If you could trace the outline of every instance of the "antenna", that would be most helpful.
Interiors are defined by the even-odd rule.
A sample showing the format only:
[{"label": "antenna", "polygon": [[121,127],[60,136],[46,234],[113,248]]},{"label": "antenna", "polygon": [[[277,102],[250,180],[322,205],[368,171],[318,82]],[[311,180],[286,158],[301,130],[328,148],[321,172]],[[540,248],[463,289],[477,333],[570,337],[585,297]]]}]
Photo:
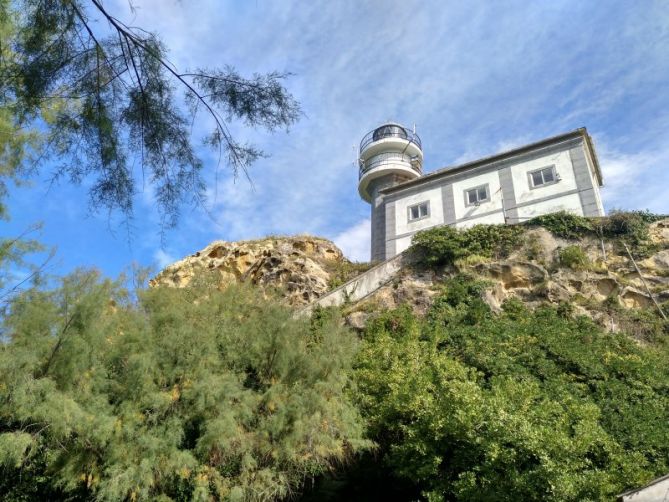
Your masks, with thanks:
[{"label": "antenna", "polygon": [[416,132],[416,125],[414,122],[413,127],[413,133],[415,136]]}]

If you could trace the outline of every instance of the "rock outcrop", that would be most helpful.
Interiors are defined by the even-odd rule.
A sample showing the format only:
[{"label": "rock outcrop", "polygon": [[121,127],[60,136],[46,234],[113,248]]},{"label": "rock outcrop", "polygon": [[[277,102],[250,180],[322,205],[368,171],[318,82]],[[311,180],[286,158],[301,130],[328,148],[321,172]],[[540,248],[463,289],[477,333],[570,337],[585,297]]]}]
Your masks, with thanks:
[{"label": "rock outcrop", "polygon": [[[519,298],[531,308],[546,302],[570,304],[576,313],[591,317],[607,329],[616,331],[618,324],[615,309],[606,308],[607,304],[626,309],[644,309],[655,308],[651,294],[658,303],[669,302],[669,218],[651,224],[649,230],[652,242],[658,249],[654,254],[637,262],[643,278],[639,276],[628,255],[613,243],[590,238],[573,241],[557,238],[543,228],[529,229],[525,235],[524,244],[503,260],[482,260],[476,263],[463,262],[441,270],[423,271],[409,267],[405,269],[390,283],[382,287],[359,304],[347,306],[345,310],[347,323],[358,330],[370,312],[380,309],[396,307],[403,304],[411,305],[415,313],[422,314],[428,310],[432,299],[438,293],[445,278],[463,272],[485,279],[490,285],[483,297],[494,311],[499,311],[504,300],[511,297]],[[575,245],[583,250],[589,260],[588,267],[573,269],[560,263],[560,250]],[[643,283],[650,287],[650,294]]]},{"label": "rock outcrop", "polygon": [[[575,313],[589,316],[610,330],[618,329],[620,319],[612,306],[624,309],[655,308],[653,299],[661,303],[669,301],[669,218],[650,224],[649,233],[656,252],[636,262],[643,276],[643,281],[629,258],[618,243],[586,237],[576,241],[559,239],[544,228],[530,228],[524,235],[523,243],[503,260],[487,259],[467,260],[439,270],[423,270],[410,265],[411,259],[407,260],[393,278],[360,301],[346,299],[343,306],[347,324],[356,329],[363,329],[368,318],[378,310],[408,304],[420,315],[427,312],[447,277],[464,272],[486,280],[490,285],[483,297],[494,311],[499,311],[504,301],[512,296],[518,298],[532,308],[546,302],[571,304]],[[216,241],[197,253],[169,266],[151,281],[151,285],[185,286],[199,273],[213,273],[222,287],[233,282],[249,282],[266,290],[280,290],[290,305],[300,307],[311,304],[363,270],[345,259],[341,251],[329,240],[308,236],[298,236],[238,242]],[[577,245],[587,255],[587,266],[572,268],[560,260],[560,250]]]},{"label": "rock outcrop", "polygon": [[167,267],[149,282],[151,286],[164,285],[176,287],[184,287],[198,274],[206,272],[215,274],[216,280],[223,286],[237,282],[248,282],[266,289],[281,289],[289,305],[299,306],[310,303],[331,289],[332,278],[339,265],[347,261],[340,250],[330,240],[309,236],[297,236],[293,237],[274,237],[258,240],[234,242],[216,241],[199,251]]}]

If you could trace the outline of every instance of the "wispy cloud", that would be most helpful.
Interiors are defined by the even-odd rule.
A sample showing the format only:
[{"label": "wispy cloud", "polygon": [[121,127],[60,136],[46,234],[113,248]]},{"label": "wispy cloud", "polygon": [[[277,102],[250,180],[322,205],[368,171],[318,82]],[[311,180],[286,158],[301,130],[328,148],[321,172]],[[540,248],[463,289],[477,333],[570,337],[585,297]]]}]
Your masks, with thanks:
[{"label": "wispy cloud", "polygon": [[606,209],[647,209],[653,212],[664,214],[669,214],[669,199],[667,195],[667,184],[669,180],[666,167],[669,166],[669,146],[665,145],[660,149],[655,149],[631,154],[625,153],[603,141],[599,141],[599,152],[600,164],[606,167],[604,180],[606,188],[603,193]]},{"label": "wispy cloud", "polygon": [[[250,171],[253,188],[242,178],[235,181],[225,168],[215,177],[216,155],[202,149],[208,168],[208,211],[185,209],[180,227],[165,235],[169,254],[179,258],[216,239],[235,240],[274,234],[308,233],[334,237],[352,259],[367,260],[369,206],[357,197],[356,145],[363,134],[388,118],[416,125],[423,140],[426,171],[470,160],[586,125],[596,139],[605,182],[603,194],[607,207],[646,208],[668,212],[662,188],[668,186],[666,133],[669,123],[669,11],[662,2],[635,3],[618,0],[604,3],[569,0],[530,3],[519,0],[503,2],[441,0],[369,1],[268,2],[133,0],[138,10],[131,14],[127,0],[112,0],[108,7],[124,21],[159,33],[171,51],[170,58],[179,68],[213,67],[231,63],[245,74],[275,70],[293,72],[286,84],[302,104],[306,116],[288,134],[251,131],[234,124],[231,130],[241,141],[252,141],[272,155],[256,163]],[[151,193],[138,199],[136,260],[152,262],[160,242]],[[86,235],[96,222],[88,222],[80,231]],[[47,216],[58,226],[57,211]],[[68,237],[75,246],[76,238],[68,231]],[[204,116],[198,127],[207,125]]]},{"label": "wispy cloud", "polygon": [[154,253],[154,261],[160,271],[161,270],[178,260],[176,258],[162,249],[157,249]]},{"label": "wispy cloud", "polygon": [[332,239],[335,243],[343,252],[346,257],[352,261],[365,262],[370,260],[370,219],[364,219],[351,227],[338,234]]}]

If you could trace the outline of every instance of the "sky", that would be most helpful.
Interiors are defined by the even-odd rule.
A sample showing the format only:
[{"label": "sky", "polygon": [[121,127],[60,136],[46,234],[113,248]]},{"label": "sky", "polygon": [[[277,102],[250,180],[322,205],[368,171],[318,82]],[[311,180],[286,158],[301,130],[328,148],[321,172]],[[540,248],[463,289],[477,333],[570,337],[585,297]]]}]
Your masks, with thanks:
[{"label": "sky", "polygon": [[[251,184],[244,177],[234,178],[204,146],[200,151],[207,167],[207,209],[185,206],[178,227],[162,233],[150,189],[137,194],[134,217],[127,222],[117,215],[90,213],[85,187],[49,183],[48,164],[29,186],[12,188],[8,202],[12,220],[3,224],[7,236],[17,235],[38,221],[44,225],[35,237],[56,252],[49,271],[63,275],[78,267],[96,267],[111,278],[130,270],[132,263],[157,270],[218,240],[237,241],[272,235],[312,234],[332,239],[352,261],[368,261],[370,240],[370,208],[357,194],[356,147],[365,133],[389,119],[416,128],[423,145],[426,172],[472,160],[585,126],[593,137],[604,177],[603,197],[605,209],[644,209],[669,214],[669,4],[665,1],[490,1],[408,0],[331,1],[205,0],[133,0],[134,12],[126,0],[106,0],[105,5],[119,20],[158,33],[170,50],[169,59],[181,70],[231,65],[245,75],[275,71],[292,73],[284,84],[301,104],[304,115],[289,131],[254,131],[233,123],[231,129],[237,140],[250,141],[271,155],[256,162],[250,170]],[[208,124],[204,116],[198,126],[204,131]]]}]

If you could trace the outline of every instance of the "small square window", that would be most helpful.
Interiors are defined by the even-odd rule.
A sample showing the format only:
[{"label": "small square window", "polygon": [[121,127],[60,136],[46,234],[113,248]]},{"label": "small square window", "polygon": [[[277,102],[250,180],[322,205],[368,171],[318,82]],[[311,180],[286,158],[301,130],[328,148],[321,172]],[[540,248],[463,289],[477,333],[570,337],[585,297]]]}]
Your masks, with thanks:
[{"label": "small square window", "polygon": [[554,165],[537,170],[533,171],[529,173],[530,186],[534,188],[551,184],[556,183],[560,180],[558,176]]},{"label": "small square window", "polygon": [[412,206],[408,207],[408,217],[409,221],[413,221],[429,217],[429,201],[426,201],[419,204]]},{"label": "small square window", "polygon": [[465,201],[467,206],[472,206],[477,205],[490,199],[488,191],[488,184],[466,190],[465,193]]}]

